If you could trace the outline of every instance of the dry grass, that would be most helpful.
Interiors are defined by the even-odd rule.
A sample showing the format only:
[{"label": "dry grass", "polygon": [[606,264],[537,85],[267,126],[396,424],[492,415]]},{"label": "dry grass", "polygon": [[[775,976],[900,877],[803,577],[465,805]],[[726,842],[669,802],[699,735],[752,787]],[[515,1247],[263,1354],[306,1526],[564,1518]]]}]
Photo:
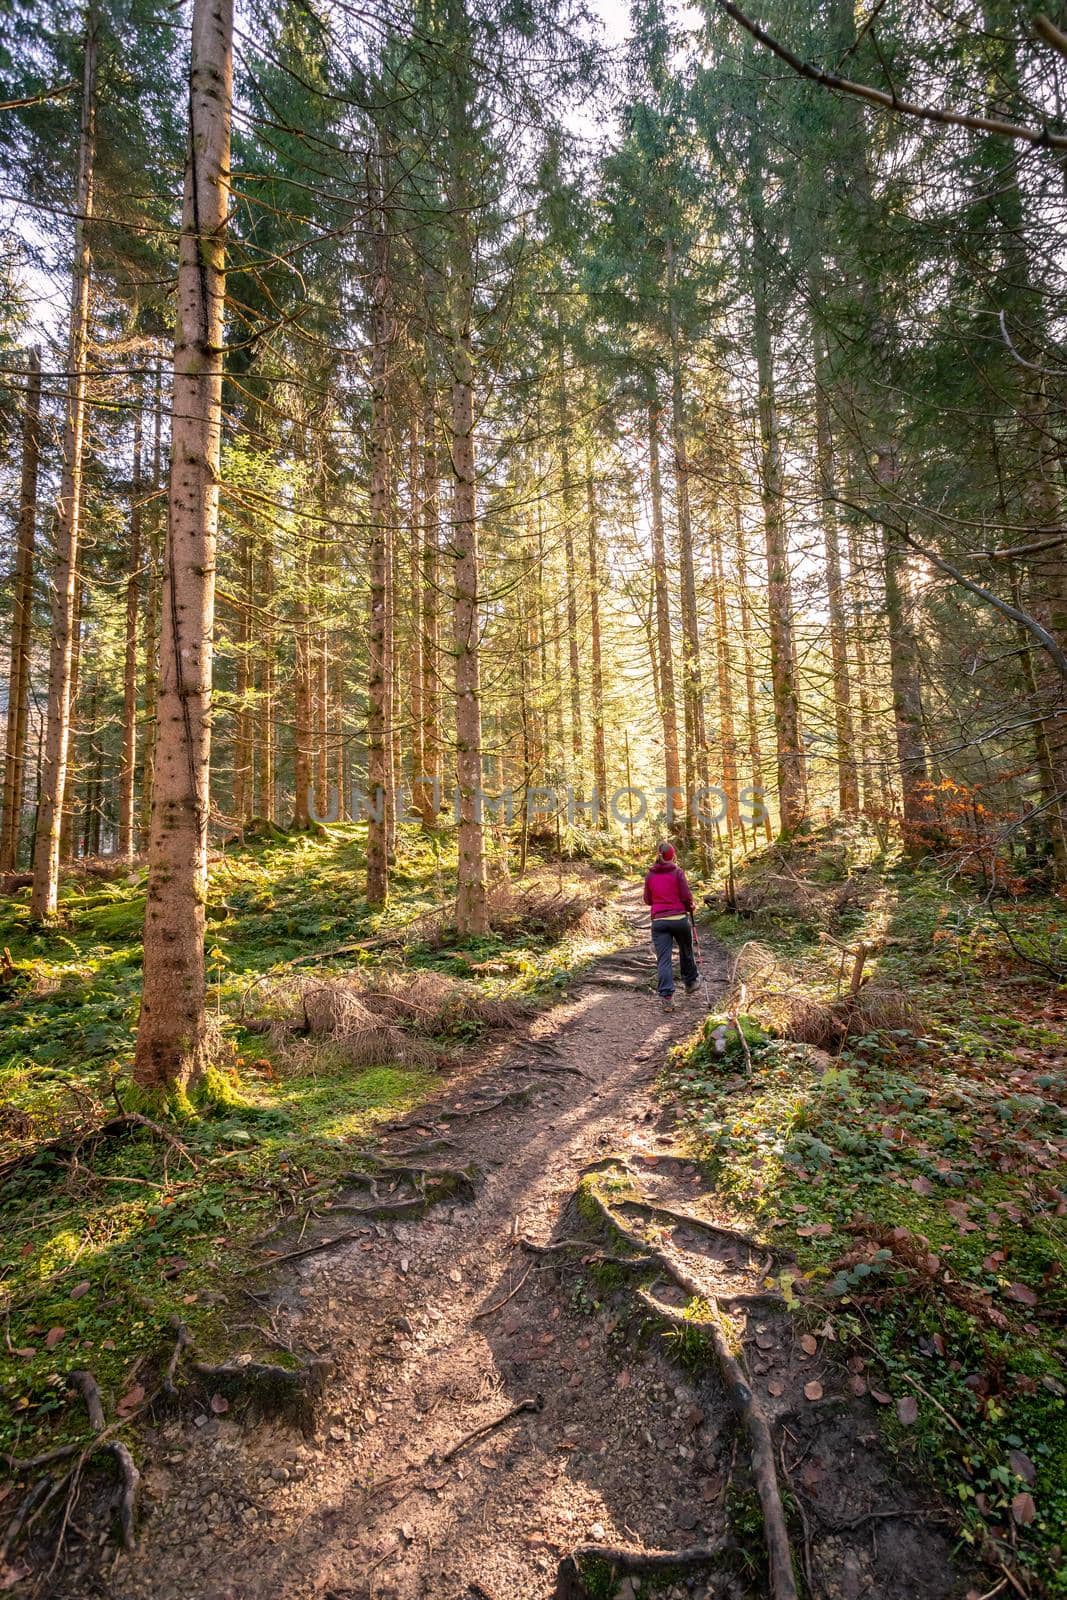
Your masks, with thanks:
[{"label": "dry grass", "polygon": [[[489,921],[493,932],[510,939],[532,936],[554,939],[568,932],[597,938],[609,930],[610,916],[601,899],[589,888],[570,882],[559,888],[537,883],[519,889],[508,883],[497,884],[489,892]],[[451,910],[440,909],[425,913],[404,928],[404,942],[438,948],[455,940],[455,923]]]},{"label": "dry grass", "polygon": [[303,1072],[325,1046],[331,1061],[360,1070],[383,1064],[430,1068],[449,1054],[444,1040],[472,1022],[488,1028],[516,1027],[523,1015],[523,1008],[514,1001],[485,997],[474,984],[454,980],[433,972],[404,972],[366,977],[356,975],[324,979],[305,974],[288,974],[276,980],[262,996],[261,1019],[281,1060]]},{"label": "dry grass", "polygon": [[839,1046],[844,1039],[885,1030],[920,1027],[918,1014],[908,997],[897,988],[872,981],[862,984],[855,995],[844,994],[828,1001],[803,990],[787,967],[768,946],[751,940],[737,953],[731,983],[731,1006],[750,1015],[774,1035],[825,1049]]}]

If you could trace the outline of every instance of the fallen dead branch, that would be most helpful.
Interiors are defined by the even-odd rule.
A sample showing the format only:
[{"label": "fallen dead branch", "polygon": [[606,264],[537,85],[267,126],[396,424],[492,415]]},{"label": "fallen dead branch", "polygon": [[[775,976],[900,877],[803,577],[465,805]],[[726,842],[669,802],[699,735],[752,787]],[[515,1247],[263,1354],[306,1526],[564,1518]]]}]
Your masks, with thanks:
[{"label": "fallen dead branch", "polygon": [[541,1412],[544,1407],[544,1397],[539,1394],[520,1401],[498,1417],[469,1431],[441,1455],[432,1458],[440,1465],[444,1465],[471,1444],[495,1431],[517,1416],[527,1412]]},{"label": "fallen dead branch", "polygon": [[578,1546],[561,1561],[557,1574],[555,1600],[588,1600],[590,1593],[582,1578],[582,1564],[594,1564],[610,1566],[613,1578],[661,1573],[709,1566],[719,1559],[725,1549],[722,1543],[698,1545],[677,1550],[645,1550],[633,1547],[586,1543]]},{"label": "fallen dead branch", "polygon": [[198,1170],[198,1164],[185,1144],[160,1124],[138,1113],[123,1111],[96,1126],[69,1133],[11,1157],[0,1164],[0,1188],[18,1172],[41,1159],[65,1162],[88,1147],[93,1148],[103,1140],[115,1137],[131,1128],[139,1128],[150,1132],[191,1165],[194,1171]]},{"label": "fallen dead branch", "polygon": [[473,1314],[472,1321],[476,1321],[489,1316],[500,1310],[514,1298],[523,1286],[533,1269],[532,1263],[522,1274],[509,1293],[501,1299],[487,1307]]}]

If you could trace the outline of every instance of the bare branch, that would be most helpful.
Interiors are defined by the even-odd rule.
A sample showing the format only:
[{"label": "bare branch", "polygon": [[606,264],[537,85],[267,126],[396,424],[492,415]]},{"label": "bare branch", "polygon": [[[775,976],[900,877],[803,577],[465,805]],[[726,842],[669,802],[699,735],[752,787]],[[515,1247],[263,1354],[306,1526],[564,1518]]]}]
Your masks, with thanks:
[{"label": "bare branch", "polygon": [[1067,34],[1059,28],[1044,14],[1038,14],[1034,20],[1034,31],[1042,40],[1062,55],[1067,58]]},{"label": "bare branch", "polygon": [[1042,148],[1067,150],[1067,134],[1053,132],[1047,127],[1037,128],[1000,119],[962,112],[949,107],[921,105],[826,71],[802,59],[751,19],[731,0],[715,0],[721,10],[748,31],[750,35],[803,78],[901,115],[945,125],[962,127]]}]

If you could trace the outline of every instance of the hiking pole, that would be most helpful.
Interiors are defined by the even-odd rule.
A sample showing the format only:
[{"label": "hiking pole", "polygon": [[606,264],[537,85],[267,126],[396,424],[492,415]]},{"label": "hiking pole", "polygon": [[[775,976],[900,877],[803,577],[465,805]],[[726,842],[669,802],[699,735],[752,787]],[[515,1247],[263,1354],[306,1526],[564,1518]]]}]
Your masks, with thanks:
[{"label": "hiking pole", "polygon": [[708,982],[701,958],[701,954],[698,933],[694,915],[690,912],[690,919],[693,937],[694,953],[699,966],[704,989],[707,1010],[710,1012],[711,1007],[710,994]]}]

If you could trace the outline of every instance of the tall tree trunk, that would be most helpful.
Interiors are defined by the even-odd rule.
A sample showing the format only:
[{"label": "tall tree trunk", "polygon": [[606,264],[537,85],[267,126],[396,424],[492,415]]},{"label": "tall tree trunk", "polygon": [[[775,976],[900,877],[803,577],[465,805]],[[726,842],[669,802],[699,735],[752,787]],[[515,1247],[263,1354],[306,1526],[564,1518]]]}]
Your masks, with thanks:
[{"label": "tall tree trunk", "polygon": [[815,368],[816,450],[820,492],[828,600],[839,804],[842,813],[853,816],[859,809],[859,786],[856,762],[846,624],[839,541],[832,430],[827,388],[829,363],[823,335],[815,329]]},{"label": "tall tree trunk", "polygon": [[306,542],[301,551],[299,589],[295,610],[294,641],[294,701],[293,744],[295,793],[291,827],[298,831],[306,831],[310,825],[310,808],[313,766],[312,755],[312,639],[308,598],[310,580],[308,552]]},{"label": "tall tree trunk", "polygon": [[252,783],[252,748],[250,691],[251,687],[251,658],[253,635],[253,611],[256,595],[252,536],[244,534],[239,538],[238,547],[241,573],[235,680],[235,714],[233,760],[233,812],[236,825],[239,829],[247,819]]},{"label": "tall tree trunk", "polygon": [[92,9],[86,15],[70,321],[67,351],[67,400],[63,434],[63,459],[56,532],[46,734],[44,747],[40,805],[36,832],[30,916],[38,922],[53,918],[57,909],[61,836],[70,738],[72,658],[82,497],[82,483],[91,263],[90,227],[93,211],[96,128],[96,86],[97,42]]},{"label": "tall tree trunk", "polygon": [[135,1081],[157,1090],[182,1092],[200,1077],[206,1065],[204,936],[207,883],[213,623],[222,408],[222,378],[232,95],[232,0],[193,0],[189,90],[189,133],[179,258],[173,394],[172,458],[163,587],[158,742],[149,849],[149,873],[144,945],[144,984],[134,1069]]},{"label": "tall tree trunk", "polygon": [[64,787],[64,801],[60,829],[59,853],[61,864],[74,858],[75,851],[74,844],[75,824],[79,808],[77,786],[80,770],[77,759],[79,726],[78,717],[83,621],[86,599],[86,587],[79,577],[76,588],[72,625],[71,661],[70,668],[68,751],[68,772]]},{"label": "tall tree trunk", "polygon": [[[686,730],[686,784],[691,803],[698,790],[708,786],[709,774],[690,498],[680,334],[676,300],[675,260],[672,243],[667,244],[667,283],[670,325],[671,413],[679,545],[680,588],[683,641],[683,694]],[[710,849],[710,836],[707,824],[699,824],[687,808],[686,827],[690,835],[699,832],[707,866]]]},{"label": "tall tree trunk", "polygon": [[258,590],[261,602],[261,616],[258,645],[257,686],[257,714],[256,813],[264,819],[273,822],[275,814],[274,647],[274,621],[273,612],[275,588],[274,579],[273,549],[269,539],[263,541],[259,554]]},{"label": "tall tree trunk", "polygon": [[407,610],[410,641],[408,655],[408,709],[411,725],[411,763],[412,805],[425,823],[419,798],[425,794],[425,785],[420,782],[425,776],[425,720],[422,702],[425,679],[423,662],[422,589],[425,560],[424,551],[425,528],[421,498],[422,476],[422,452],[419,428],[420,415],[413,406],[409,435],[409,477],[408,532],[409,561],[406,585],[408,596]]},{"label": "tall tree trunk", "polygon": [[138,632],[142,554],[142,411],[139,395],[134,417],[133,474],[130,519],[130,544],[126,599],[122,753],[121,760],[118,835],[118,855],[124,859],[132,859],[135,849],[136,806],[135,786],[137,753]]},{"label": "tall tree trunk", "polygon": [[436,826],[442,776],[442,742],[440,726],[440,678],[439,591],[440,587],[438,445],[433,395],[427,374],[422,426],[423,474],[421,502],[423,524],[418,592],[421,596],[418,624],[421,630],[420,656],[422,685],[419,701],[422,718],[421,747],[423,776],[427,781],[415,788],[415,805],[425,829]]},{"label": "tall tree trunk", "polygon": [[564,541],[569,670],[569,689],[573,774],[576,789],[581,790],[584,779],[584,747],[578,625],[577,590],[574,530],[575,513],[570,454],[570,426],[567,399],[565,350],[561,323],[557,315],[558,367],[558,390],[562,516]]},{"label": "tall tree trunk", "polygon": [[659,443],[659,408],[654,400],[649,407],[648,422],[651,504],[651,525],[657,630],[659,697],[664,749],[665,784],[668,793],[668,820],[672,821],[680,815],[684,825],[686,803],[681,784],[676,714],[676,707],[663,509]]},{"label": "tall tree trunk", "polygon": [[587,514],[590,613],[590,655],[593,734],[594,780],[597,793],[598,821],[609,821],[607,809],[608,799],[600,605],[601,591],[600,566],[600,538],[592,460],[588,457],[586,466]]},{"label": "tall tree trunk", "polygon": [[[906,830],[921,829],[928,818],[929,797],[925,742],[922,713],[918,644],[913,615],[914,606],[908,549],[896,532],[889,513],[883,507],[883,547],[885,591],[896,746],[901,785],[903,822]],[[875,476],[881,489],[891,491],[899,476],[895,443],[876,446]],[[912,836],[912,844],[922,842]]]},{"label": "tall tree trunk", "polygon": [[769,319],[764,290],[758,288],[754,296],[755,336],[758,375],[761,446],[761,477],[767,569],[768,618],[772,688],[775,718],[780,825],[785,833],[793,833],[803,822],[807,813],[806,775],[800,725],[799,697],[796,673],[792,587],[785,513],[780,434]]},{"label": "tall tree trunk", "polygon": [[454,476],[451,542],[454,558],[454,638],[456,705],[456,770],[459,798],[456,927],[461,937],[486,933],[489,926],[483,823],[481,814],[482,762],[480,654],[479,562],[475,452],[473,331],[474,293],[474,249],[471,199],[466,176],[472,141],[469,85],[471,80],[470,29],[463,0],[449,0],[449,22],[455,43],[449,109],[450,156],[449,209],[449,293],[451,386],[450,451]]},{"label": "tall tree trunk", "polygon": [[738,786],[737,748],[730,647],[730,632],[726,601],[726,585],[721,536],[718,525],[712,524],[713,593],[719,704],[719,730],[722,764],[722,782],[725,799],[727,836],[732,846],[735,832],[741,827],[741,819]]},{"label": "tall tree trunk", "polygon": [[142,838],[147,838],[150,828],[152,792],[154,782],[157,721],[162,545],[162,536],[165,523],[161,501],[162,477],[162,363],[156,363],[155,382],[151,515],[149,519],[149,538],[146,579],[147,587],[144,638],[144,743],[141,786],[140,827]]},{"label": "tall tree trunk", "polygon": [[390,450],[390,389],[387,358],[393,332],[388,225],[383,196],[384,180],[380,150],[367,159],[368,208],[374,230],[374,251],[370,385],[371,402],[369,515],[370,525],[369,579],[367,761],[368,816],[366,897],[371,907],[380,908],[387,904],[389,883],[389,852],[386,792],[392,780],[390,711],[392,666],[392,641],[389,622],[392,553],[391,526],[393,507]]},{"label": "tall tree trunk", "polygon": [[[889,811],[886,775],[880,766],[873,725],[868,647],[869,618],[866,598],[860,535],[854,519],[849,518],[846,522],[850,578],[851,605],[853,622],[852,635],[855,654],[859,721],[859,735],[858,764],[861,781],[864,813],[873,818],[880,809]],[[881,780],[876,791],[875,780],[876,765],[881,774]]]},{"label": "tall tree trunk", "polygon": [[[313,550],[313,593],[315,610],[311,640],[313,671],[314,787],[315,807],[318,817],[326,817],[330,804],[330,656],[327,620],[329,612],[329,555],[327,541],[328,524],[324,522],[319,525]],[[317,477],[319,489],[316,499],[319,509],[324,512],[328,504],[324,463],[319,459],[317,463]]]},{"label": "tall tree trunk", "polygon": [[735,490],[734,507],[735,555],[741,617],[741,628],[746,699],[746,715],[751,784],[758,807],[762,812],[762,824],[767,842],[771,840],[773,833],[764,785],[756,690],[755,666],[746,553],[739,494]]},{"label": "tall tree trunk", "polygon": [[41,376],[40,350],[35,347],[28,354],[28,376],[23,416],[16,556],[13,577],[13,614],[6,725],[2,828],[0,832],[0,873],[17,868],[27,740],[33,610],[33,580],[41,435],[40,422]]}]

